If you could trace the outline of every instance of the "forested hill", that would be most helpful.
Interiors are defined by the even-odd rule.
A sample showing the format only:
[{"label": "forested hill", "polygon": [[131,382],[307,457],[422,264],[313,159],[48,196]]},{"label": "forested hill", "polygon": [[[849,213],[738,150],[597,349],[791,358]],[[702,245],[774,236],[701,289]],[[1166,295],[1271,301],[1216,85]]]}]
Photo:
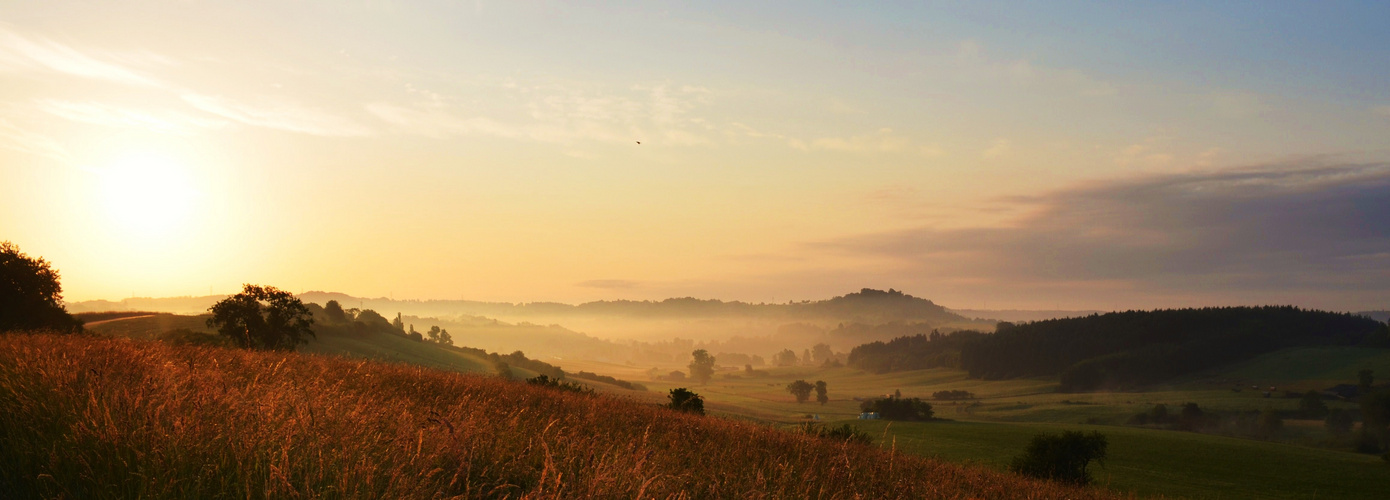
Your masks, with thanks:
[{"label": "forested hill", "polygon": [[1019,325],[1002,324],[994,335],[983,336],[961,347],[960,364],[973,377],[992,379],[1060,375],[1063,391],[1140,385],[1159,381],[1183,374],[1246,359],[1263,353],[1294,346],[1327,345],[1359,345],[1390,346],[1385,324],[1361,316],[1295,308],[1266,306],[1119,312],[1078,318],[1048,320]]},{"label": "forested hill", "polygon": [[1074,318],[1056,319],[1016,325],[1001,323],[996,333],[960,332],[949,335],[920,335],[861,345],[849,353],[849,365],[878,373],[943,366],[964,369],[974,378],[997,379],[1060,375],[1063,390],[1085,390],[1136,386],[1157,382],[1191,372],[1251,358],[1264,353],[1289,347],[1323,345],[1359,345],[1390,348],[1390,334],[1386,325],[1363,316],[1283,307],[1233,307],[1123,312]]}]

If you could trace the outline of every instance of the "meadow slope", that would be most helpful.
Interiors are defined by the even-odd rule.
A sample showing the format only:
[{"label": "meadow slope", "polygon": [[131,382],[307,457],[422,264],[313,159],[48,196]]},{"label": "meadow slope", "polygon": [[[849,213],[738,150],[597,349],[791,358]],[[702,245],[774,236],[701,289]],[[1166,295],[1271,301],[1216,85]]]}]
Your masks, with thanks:
[{"label": "meadow slope", "polygon": [[336,357],[170,345],[150,341],[36,334],[0,334],[0,411],[8,421],[0,430],[0,489],[17,498],[360,497],[576,498],[1112,498],[1106,490],[1070,488],[972,467],[809,437],[754,424],[689,415],[610,396],[566,393],[496,378]]}]

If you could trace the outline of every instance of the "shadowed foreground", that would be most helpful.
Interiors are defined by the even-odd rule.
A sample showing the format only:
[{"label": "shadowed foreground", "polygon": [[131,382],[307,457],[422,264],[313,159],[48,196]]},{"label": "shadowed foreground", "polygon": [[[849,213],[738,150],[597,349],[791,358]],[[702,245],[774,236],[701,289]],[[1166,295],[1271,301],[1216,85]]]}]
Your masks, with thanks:
[{"label": "shadowed foreground", "polygon": [[170,346],[161,343],[75,336],[11,334],[0,336],[0,416],[0,490],[16,497],[134,497],[157,498],[222,497],[491,497],[536,498],[611,497],[784,498],[1110,498],[1111,493],[1037,482],[996,472],[818,439],[741,422],[692,416],[616,398],[559,392],[494,378],[319,356]]}]

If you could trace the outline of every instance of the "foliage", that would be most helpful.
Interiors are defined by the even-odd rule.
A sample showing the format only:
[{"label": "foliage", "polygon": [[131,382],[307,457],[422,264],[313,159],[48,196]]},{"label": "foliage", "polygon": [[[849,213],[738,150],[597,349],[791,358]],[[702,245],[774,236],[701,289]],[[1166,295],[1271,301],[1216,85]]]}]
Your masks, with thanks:
[{"label": "foliage", "polygon": [[637,383],[618,379],[611,376],[603,375],[585,371],[577,372],[566,372],[566,378],[589,380],[605,383],[630,390],[639,391],[646,391],[647,389],[644,385]]},{"label": "foliage", "polygon": [[1063,392],[1128,387],[1156,382],[1187,373],[1245,359],[1287,347],[1322,345],[1359,345],[1382,327],[1378,322],[1360,316],[1303,309],[1288,306],[1272,307],[1236,307],[1120,312],[1076,318],[1048,320],[1007,327],[961,346],[960,364],[972,377],[991,379],[1060,375]]},{"label": "foliage", "polygon": [[1037,482],[990,470],[816,438],[747,422],[680,414],[628,399],[570,394],[484,376],[430,370],[409,365],[287,353],[171,346],[163,343],[70,336],[18,334],[0,338],[0,489],[6,498],[527,498],[998,498],[1113,498],[1113,494]]},{"label": "foliage", "polygon": [[829,401],[826,382],[818,380],[814,385],[814,389],[816,393],[816,399],[819,404],[824,405]]},{"label": "foliage", "polygon": [[1065,431],[1059,435],[1047,434],[1040,434],[1034,437],[1023,455],[1015,457],[1010,466],[1010,470],[1023,475],[1077,485],[1086,485],[1092,480],[1088,469],[1089,462],[1095,461],[1102,464],[1107,454],[1108,443],[1105,436],[1097,432],[1087,434],[1077,431]]},{"label": "foliage", "polygon": [[545,387],[562,391],[584,394],[594,394],[593,389],[578,383],[570,382],[551,378],[546,375],[540,375],[526,380],[527,384],[538,386]]},{"label": "foliage", "polygon": [[953,400],[963,400],[974,399],[975,395],[970,392],[962,390],[945,390],[932,393],[932,399],[944,401]]},{"label": "foliage", "polygon": [[699,349],[692,352],[692,360],[688,366],[692,378],[701,384],[706,384],[713,375],[716,359],[712,356],[704,349]]},{"label": "foliage", "polygon": [[242,292],[218,302],[209,309],[213,316],[206,321],[208,326],[217,330],[220,334],[230,338],[240,347],[273,350],[293,350],[299,343],[308,343],[308,337],[315,337],[312,327],[314,320],[307,307],[290,293],[271,287],[246,284]]},{"label": "foliage", "polygon": [[1325,402],[1322,394],[1317,391],[1309,390],[1301,397],[1299,405],[1299,412],[1304,418],[1319,419],[1323,418],[1328,415],[1329,409]]},{"label": "foliage", "polygon": [[1256,430],[1259,435],[1266,438],[1271,437],[1277,434],[1282,430],[1284,425],[1282,416],[1276,410],[1270,409],[1265,409],[1260,412],[1256,425]]},{"label": "foliage", "polygon": [[785,349],[772,356],[775,365],[781,367],[794,366],[798,363],[798,359],[794,351],[789,349]]},{"label": "foliage", "polygon": [[685,388],[675,388],[670,390],[668,396],[669,402],[666,407],[677,411],[701,415],[705,414],[703,397]]},{"label": "foliage", "polygon": [[[1380,388],[1362,396],[1360,402],[1360,408],[1362,416],[1362,440],[1374,445],[1376,450],[1390,450],[1390,389]],[[1369,446],[1362,446],[1369,449]]]},{"label": "foliage", "polygon": [[882,419],[891,420],[914,421],[928,421],[933,418],[934,412],[931,404],[924,401],[919,398],[903,398],[896,396],[874,399],[861,403],[861,411],[878,413]]},{"label": "foliage", "polygon": [[1333,409],[1328,414],[1324,422],[1327,430],[1334,435],[1345,435],[1351,432],[1355,422],[1354,415],[1349,411],[1342,409]]},{"label": "foliage", "polygon": [[930,334],[899,337],[887,342],[874,342],[858,346],[852,349],[848,357],[848,365],[874,373],[880,373],[941,367],[959,368],[960,364],[960,354],[965,345],[977,341],[987,335],[974,331],[960,331],[950,334],[944,334],[932,329]]},{"label": "foliage", "polygon": [[811,435],[819,438],[865,445],[872,444],[872,436],[856,427],[847,423],[837,427],[827,427],[815,422],[804,422],[798,425],[798,429],[801,433]]},{"label": "foliage", "polygon": [[218,346],[223,347],[233,347],[234,343],[231,339],[227,337],[200,332],[196,332],[186,328],[177,328],[165,332],[157,336],[158,340],[174,345]]},{"label": "foliage", "polygon": [[797,380],[790,383],[786,386],[786,390],[793,395],[798,403],[802,403],[806,402],[815,386],[803,380]]},{"label": "foliage", "polygon": [[63,305],[59,272],[42,258],[32,258],[20,251],[18,246],[8,241],[2,241],[0,245],[0,332],[25,329],[48,329],[64,332],[82,331],[82,323],[67,313]]}]

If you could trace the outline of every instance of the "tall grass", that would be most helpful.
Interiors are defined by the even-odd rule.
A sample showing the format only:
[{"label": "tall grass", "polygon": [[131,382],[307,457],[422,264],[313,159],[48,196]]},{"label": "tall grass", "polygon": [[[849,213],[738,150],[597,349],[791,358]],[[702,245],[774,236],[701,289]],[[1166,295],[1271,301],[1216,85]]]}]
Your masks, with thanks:
[{"label": "tall grass", "polygon": [[692,416],[613,397],[565,392],[495,378],[323,356],[255,352],[118,339],[38,334],[0,334],[0,490],[13,497],[124,498],[281,498],[304,497],[400,498],[445,497],[498,498],[1108,498],[1111,494],[1028,480],[976,467],[968,467],[727,420]]}]

